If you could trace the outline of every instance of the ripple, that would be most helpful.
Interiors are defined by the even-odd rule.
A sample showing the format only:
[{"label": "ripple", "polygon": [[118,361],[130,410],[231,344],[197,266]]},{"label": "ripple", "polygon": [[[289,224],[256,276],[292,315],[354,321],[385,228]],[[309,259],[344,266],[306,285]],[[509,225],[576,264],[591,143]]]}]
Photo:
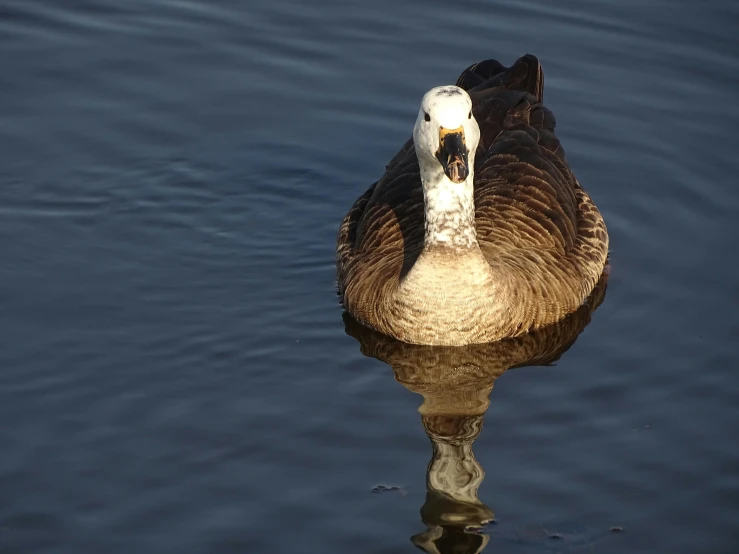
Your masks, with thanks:
[{"label": "ripple", "polygon": [[[486,550],[723,551],[734,545],[739,465],[732,424],[737,419],[736,272],[732,256],[739,196],[734,181],[738,57],[734,54],[736,6],[651,3],[505,1],[493,6],[478,0],[457,11],[445,3],[246,3],[235,0],[15,1],[0,6],[4,66],[0,79],[0,306],[0,416],[4,422],[0,460],[0,551],[293,551],[298,537],[310,536],[314,549],[397,551],[420,526],[419,505],[428,528],[449,504],[425,485],[433,443],[418,412],[422,399],[395,380],[390,367],[366,357],[345,332],[335,291],[334,244],[338,221],[410,135],[420,95],[482,58],[495,57],[506,63],[529,51],[540,56],[546,69],[546,104],[554,111],[571,166],[606,216],[612,244],[608,298],[574,345],[552,366],[512,370],[497,378],[474,454],[486,473],[477,498],[496,516]],[[408,495],[369,495],[377,483],[403,484]]]}]

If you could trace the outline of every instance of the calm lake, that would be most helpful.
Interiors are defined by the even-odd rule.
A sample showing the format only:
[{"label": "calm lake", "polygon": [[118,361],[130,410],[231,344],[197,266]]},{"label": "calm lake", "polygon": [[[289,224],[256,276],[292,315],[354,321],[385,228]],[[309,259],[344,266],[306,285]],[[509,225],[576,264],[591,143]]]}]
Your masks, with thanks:
[{"label": "calm lake", "polygon": [[[421,550],[433,553],[735,553],[739,546],[739,266],[734,257],[738,237],[739,5],[731,1],[591,1],[411,2],[200,0],[4,0],[0,10],[0,553],[395,553]],[[589,305],[554,329],[513,342],[454,350],[410,347],[367,332],[342,317],[335,290],[334,242],[339,221],[410,135],[422,94],[433,86],[452,83],[466,66],[489,57],[508,65],[527,51],[540,57],[545,73],[545,104],[553,110],[571,166],[604,215],[611,235],[611,278]]]}]

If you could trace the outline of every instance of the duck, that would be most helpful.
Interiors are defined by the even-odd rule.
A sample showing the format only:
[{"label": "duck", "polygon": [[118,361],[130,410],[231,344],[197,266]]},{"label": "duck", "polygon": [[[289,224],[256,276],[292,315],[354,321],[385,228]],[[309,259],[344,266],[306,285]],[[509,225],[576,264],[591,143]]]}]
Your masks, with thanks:
[{"label": "duck", "polygon": [[508,68],[492,58],[472,65],[462,72],[455,85],[435,86],[423,96],[411,137],[386,166],[385,173],[357,199],[341,222],[337,238],[336,257],[338,294],[345,310],[361,324],[408,344],[451,346],[488,343],[522,335],[557,322],[582,306],[607,268],[609,239],[603,216],[569,167],[562,145],[555,134],[555,117],[543,104],[544,76],[538,57],[527,53]]}]

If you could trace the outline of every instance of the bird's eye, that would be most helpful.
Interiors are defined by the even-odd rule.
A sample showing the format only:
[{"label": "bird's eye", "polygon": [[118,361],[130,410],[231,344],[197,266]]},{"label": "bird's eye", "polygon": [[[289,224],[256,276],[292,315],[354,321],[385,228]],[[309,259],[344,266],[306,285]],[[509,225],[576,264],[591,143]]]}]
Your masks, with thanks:
[{"label": "bird's eye", "polygon": [[468,115],[468,119],[471,119],[472,117],[472,111],[470,111]]},{"label": "bird's eye", "polygon": [[429,122],[431,120],[430,115],[426,112],[424,112],[424,118],[426,122]]}]

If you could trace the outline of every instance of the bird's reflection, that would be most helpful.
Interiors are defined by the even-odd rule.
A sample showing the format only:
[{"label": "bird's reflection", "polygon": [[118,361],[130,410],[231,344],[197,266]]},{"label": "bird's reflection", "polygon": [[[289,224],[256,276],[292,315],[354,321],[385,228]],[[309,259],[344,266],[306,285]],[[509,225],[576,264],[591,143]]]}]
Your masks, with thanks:
[{"label": "bird's reflection", "polygon": [[427,469],[427,498],[420,510],[422,520],[427,529],[411,538],[413,543],[428,553],[439,554],[470,554],[482,552],[490,538],[484,527],[495,519],[493,511],[478,498],[478,489],[484,478],[484,470],[473,455],[472,444],[481,432],[494,381],[506,370],[516,367],[551,364],[567,351],[590,321],[592,314],[604,299],[607,279],[603,276],[587,302],[577,311],[556,324],[517,338],[489,344],[460,347],[432,347],[406,344],[363,327],[345,313],[344,318],[347,333],[359,341],[363,355],[376,358],[392,366],[397,380],[407,388],[423,396],[423,402],[419,409],[423,426],[433,445],[433,455]]}]

